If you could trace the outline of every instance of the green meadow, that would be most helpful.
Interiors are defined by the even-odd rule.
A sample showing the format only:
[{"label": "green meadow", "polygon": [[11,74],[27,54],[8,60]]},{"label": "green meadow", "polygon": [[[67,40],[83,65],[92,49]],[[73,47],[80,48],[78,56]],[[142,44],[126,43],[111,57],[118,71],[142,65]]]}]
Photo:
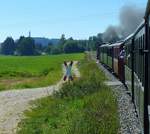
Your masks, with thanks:
[{"label": "green meadow", "polygon": [[64,54],[60,55],[44,56],[22,57],[12,56],[0,56],[0,90],[17,89],[28,88],[41,87],[48,86],[54,84],[61,79],[62,75],[63,75],[62,70],[62,65],[64,61],[76,60],[80,60],[83,59],[84,55],[85,54],[80,53],[78,54]]},{"label": "green meadow", "polygon": [[81,74],[81,78],[71,83],[67,83],[63,85],[63,86],[59,91],[55,92],[53,96],[50,96],[33,102],[33,108],[25,112],[25,117],[19,124],[17,133],[20,134],[117,134],[119,129],[119,121],[117,107],[117,100],[113,93],[111,89],[104,84],[104,82],[106,79],[104,73],[98,69],[97,65],[87,57],[85,60],[80,61],[79,67]]}]

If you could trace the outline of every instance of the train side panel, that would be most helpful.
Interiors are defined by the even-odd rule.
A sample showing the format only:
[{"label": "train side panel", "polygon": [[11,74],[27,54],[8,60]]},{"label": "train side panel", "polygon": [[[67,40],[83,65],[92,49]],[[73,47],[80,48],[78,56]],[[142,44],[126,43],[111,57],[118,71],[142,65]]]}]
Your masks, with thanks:
[{"label": "train side panel", "polygon": [[145,72],[144,68],[145,64],[145,56],[143,52],[143,51],[145,48],[145,27],[144,27],[140,29],[138,33],[136,33],[134,40],[134,87],[135,95],[134,93],[135,102],[138,112],[141,123],[144,124],[144,95],[144,86],[145,82],[144,80],[145,76]]}]

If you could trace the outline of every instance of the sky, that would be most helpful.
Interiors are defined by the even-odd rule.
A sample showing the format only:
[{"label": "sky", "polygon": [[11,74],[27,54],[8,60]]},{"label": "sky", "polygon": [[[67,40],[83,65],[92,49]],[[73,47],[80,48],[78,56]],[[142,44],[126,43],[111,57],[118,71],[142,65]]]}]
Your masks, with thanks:
[{"label": "sky", "polygon": [[106,28],[110,25],[119,25],[119,13],[122,6],[131,4],[135,4],[142,8],[146,8],[147,0],[0,0],[0,42],[4,41],[6,37],[10,36],[17,40],[21,36],[28,36],[29,31],[31,31],[31,36],[34,37],[61,38],[61,34],[65,34],[66,38],[72,37],[75,39],[88,39],[89,36],[96,35],[97,33],[104,32]]}]

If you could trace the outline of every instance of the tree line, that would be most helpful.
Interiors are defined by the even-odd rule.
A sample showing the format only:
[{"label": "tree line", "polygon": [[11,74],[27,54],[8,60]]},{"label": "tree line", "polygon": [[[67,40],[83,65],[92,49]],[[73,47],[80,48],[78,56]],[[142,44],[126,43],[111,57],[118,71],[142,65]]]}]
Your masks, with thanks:
[{"label": "tree line", "polygon": [[40,44],[35,44],[35,42],[33,38],[31,37],[24,37],[22,36],[18,39],[20,40],[14,41],[15,40],[11,37],[7,37],[5,41],[2,44],[1,42],[0,50],[0,54],[4,55],[8,55],[25,56],[40,55],[53,54],[70,53],[84,52],[86,50],[87,46],[87,40],[75,40],[72,38],[66,39],[64,34],[63,36],[62,34],[61,40],[60,38],[58,45],[50,43],[46,46],[44,46]]},{"label": "tree line", "polygon": [[[16,41],[11,37],[7,37],[5,41],[1,44],[0,49],[0,54],[5,55],[9,55],[24,56],[41,55],[52,54],[71,53],[75,53],[87,51],[92,50],[96,50],[98,46],[104,43],[105,42],[115,42],[120,39],[119,38],[117,34],[115,34],[115,30],[112,35],[109,34],[107,34],[111,36],[105,36],[105,32],[104,34],[100,33],[95,36],[91,36],[88,40],[74,40],[72,37],[68,39],[66,39],[64,33],[61,37],[58,44],[57,45],[55,44],[50,43],[46,46],[44,46],[40,44],[35,44],[34,38],[30,37],[26,37],[22,36]],[[112,30],[113,32],[113,29]]]},{"label": "tree line", "polygon": [[64,34],[63,34],[60,39],[58,44],[56,45],[54,45],[50,43],[49,44],[46,48],[45,51],[47,54],[54,54],[69,53],[74,53],[87,51],[86,50],[88,42],[88,40],[74,40],[72,37],[68,39],[66,39]]},{"label": "tree line", "polygon": [[22,37],[24,36],[20,37],[20,39],[15,42],[13,38],[11,37],[7,37],[6,39],[1,45],[0,53],[3,55],[16,55],[25,56],[25,55],[29,56],[33,55],[37,55],[38,51],[37,52],[36,47],[34,41],[31,37]]}]

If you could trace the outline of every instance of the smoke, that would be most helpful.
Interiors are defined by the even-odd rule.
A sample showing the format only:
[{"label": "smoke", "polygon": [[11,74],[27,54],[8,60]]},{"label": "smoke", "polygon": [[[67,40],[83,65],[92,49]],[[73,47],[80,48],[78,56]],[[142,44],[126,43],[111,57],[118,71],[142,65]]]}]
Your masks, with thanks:
[{"label": "smoke", "polygon": [[120,12],[120,27],[121,27],[123,32],[123,36],[125,37],[134,32],[138,26],[139,26],[143,19],[144,15],[144,9],[138,7],[134,5],[130,6],[132,5],[128,5],[123,7],[122,8]]},{"label": "smoke", "polygon": [[119,41],[119,32],[120,28],[115,26],[112,26],[112,25],[108,27],[103,35],[103,40],[106,42],[111,42],[112,43],[117,41],[118,39]]},{"label": "smoke", "polygon": [[144,9],[142,8],[140,8],[135,5],[126,5],[122,7],[120,11],[119,20],[120,22],[119,26],[109,26],[106,30],[103,35],[103,38],[105,42],[115,42],[116,40],[123,39],[134,32],[138,26],[139,26],[143,19],[144,15]]}]

